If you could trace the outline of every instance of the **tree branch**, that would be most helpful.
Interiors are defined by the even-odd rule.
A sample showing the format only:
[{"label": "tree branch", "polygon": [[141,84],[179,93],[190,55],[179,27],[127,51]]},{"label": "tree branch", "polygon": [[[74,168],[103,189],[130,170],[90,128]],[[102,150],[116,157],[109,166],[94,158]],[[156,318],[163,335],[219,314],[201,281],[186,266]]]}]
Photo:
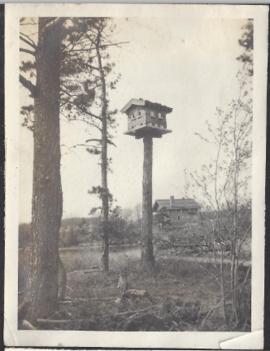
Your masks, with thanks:
[{"label": "tree branch", "polygon": [[91,113],[93,112],[88,111],[84,108],[81,106],[77,106],[79,105],[73,104],[81,110],[81,112],[82,112],[92,117],[101,121],[102,119],[101,117],[97,116],[98,115]]},{"label": "tree branch", "polygon": [[[102,120],[102,118],[93,113],[89,111],[83,107],[77,104],[73,101],[69,101],[70,105],[71,104],[75,107],[76,107],[82,112],[96,119],[101,120]],[[66,90],[67,88],[66,86],[64,90],[63,88],[64,87],[60,88],[60,92],[61,91],[67,95],[71,97],[76,97],[79,95],[75,94],[72,94]]]},{"label": "tree branch", "polygon": [[27,79],[22,75],[20,73],[19,78],[20,82],[25,88],[29,90],[32,96],[35,97],[37,96],[37,88],[31,81]]},{"label": "tree branch", "polygon": [[37,47],[33,40],[23,33],[20,32],[20,39],[24,42],[30,46],[34,49],[38,48]]},{"label": "tree branch", "polygon": [[[119,46],[124,44],[128,44],[129,42],[127,41],[123,41],[125,42],[120,42],[116,43],[106,44],[100,45],[100,49],[103,49],[107,47],[115,46]],[[86,48],[82,49],[75,49],[71,51],[73,52],[90,52],[88,51],[96,50],[96,48]]]},{"label": "tree branch", "polygon": [[24,52],[32,55],[35,56],[36,52],[35,54],[35,51],[29,50],[24,48],[20,48],[20,52]]},{"label": "tree branch", "polygon": [[76,121],[83,122],[99,130],[100,132],[101,130],[101,128],[97,125],[95,123],[91,122],[88,120],[81,118],[78,117],[74,118],[76,117],[72,118],[68,118],[63,114],[61,112],[61,116],[62,114],[66,119],[69,122]]},{"label": "tree branch", "polygon": [[115,147],[116,147],[116,144],[111,141],[113,140],[107,139],[107,143]]},{"label": "tree branch", "polygon": [[125,41],[121,42],[108,44],[104,44],[99,47],[102,49],[108,47],[115,46],[119,46],[125,44],[129,44],[129,41]]},{"label": "tree branch", "polygon": [[85,141],[86,143],[91,142],[97,142],[101,143],[101,139],[97,139],[93,138],[95,139],[88,139]]},{"label": "tree branch", "polygon": [[74,148],[78,146],[89,148],[91,147],[92,148],[100,149],[100,147],[101,146],[97,145],[92,146],[94,145],[84,144],[77,144],[73,146]]}]

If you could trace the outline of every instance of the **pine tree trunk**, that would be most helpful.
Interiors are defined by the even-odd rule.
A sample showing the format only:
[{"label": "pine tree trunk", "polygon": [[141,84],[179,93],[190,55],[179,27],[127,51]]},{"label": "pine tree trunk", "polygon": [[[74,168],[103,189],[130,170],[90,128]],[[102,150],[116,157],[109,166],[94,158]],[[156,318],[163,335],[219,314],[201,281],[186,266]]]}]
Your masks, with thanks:
[{"label": "pine tree trunk", "polygon": [[109,269],[109,235],[108,231],[109,209],[109,202],[108,179],[108,154],[107,150],[108,146],[107,139],[107,113],[108,108],[106,92],[106,84],[105,77],[100,50],[100,32],[97,38],[97,43],[96,47],[97,51],[97,56],[100,75],[101,83],[101,99],[102,103],[101,110],[102,125],[101,136],[101,182],[102,192],[101,196],[102,202],[102,217],[103,245],[102,262],[103,270],[108,273]]},{"label": "pine tree trunk", "polygon": [[109,270],[109,236],[108,229],[109,210],[108,195],[107,172],[107,142],[103,140],[105,139],[103,133],[102,140],[102,152],[101,169],[102,183],[101,181],[103,195],[102,193],[102,210],[103,238],[103,245],[102,262],[103,270],[106,272],[110,271]]},{"label": "pine tree trunk", "polygon": [[144,146],[144,152],[143,175],[143,195],[142,218],[142,253],[141,255],[143,268],[147,271],[153,271],[154,267],[153,239],[152,230],[152,164],[153,142],[151,136],[146,136],[143,138]]},{"label": "pine tree trunk", "polygon": [[49,315],[56,309],[58,289],[58,252],[59,232],[62,215],[62,193],[60,171],[60,140],[59,107],[60,69],[60,46],[61,42],[60,33],[60,28],[55,25],[49,27],[48,23],[53,19],[45,18],[39,18],[38,48],[36,60],[37,86],[37,96],[34,103],[35,120],[34,125],[34,153],[33,176],[32,215],[32,230],[31,289],[31,306],[28,319],[34,322],[37,317],[41,318]]}]

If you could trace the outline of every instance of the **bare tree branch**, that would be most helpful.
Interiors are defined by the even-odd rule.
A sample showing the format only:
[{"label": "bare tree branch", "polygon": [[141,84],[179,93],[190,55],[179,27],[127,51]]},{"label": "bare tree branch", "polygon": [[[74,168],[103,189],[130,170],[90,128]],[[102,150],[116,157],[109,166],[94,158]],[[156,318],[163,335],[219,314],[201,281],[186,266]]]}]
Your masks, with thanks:
[{"label": "bare tree branch", "polygon": [[111,141],[113,140],[107,139],[107,143],[115,147],[116,147],[116,144]]},{"label": "bare tree branch", "polygon": [[34,52],[34,51],[23,48],[20,48],[20,52],[22,52],[30,54],[34,56],[37,54]]},{"label": "bare tree branch", "polygon": [[24,42],[30,46],[34,49],[38,48],[37,47],[33,40],[28,36],[25,34],[21,32],[20,33],[20,39]]},{"label": "bare tree branch", "polygon": [[91,142],[99,142],[100,144],[101,140],[102,139],[98,139],[94,138],[95,139],[88,139],[85,141],[86,143]]},{"label": "bare tree branch", "polygon": [[[127,41],[122,42],[114,43],[110,44],[106,44],[100,45],[100,49],[102,49],[108,47],[115,46],[119,46],[124,44],[128,44],[129,42]],[[71,51],[73,52],[88,52],[94,50],[96,50],[96,48],[86,48],[82,49],[75,49]]]}]

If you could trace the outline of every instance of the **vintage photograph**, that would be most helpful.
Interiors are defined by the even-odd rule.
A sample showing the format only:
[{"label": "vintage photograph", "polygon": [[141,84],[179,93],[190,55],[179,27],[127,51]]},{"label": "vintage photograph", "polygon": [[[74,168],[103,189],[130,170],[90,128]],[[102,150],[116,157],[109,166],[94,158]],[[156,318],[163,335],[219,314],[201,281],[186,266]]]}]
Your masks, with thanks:
[{"label": "vintage photograph", "polygon": [[[258,118],[264,123],[265,115],[254,116],[256,68],[254,64],[256,56],[255,24],[253,16],[231,16],[214,13],[210,16],[175,15],[173,6],[169,15],[151,16],[151,6],[144,13],[142,4],[139,12],[123,11],[123,15],[91,15],[91,11],[74,15],[21,15],[18,19],[18,69],[17,174],[17,261],[17,327],[19,331],[92,331],[125,332],[131,331],[152,332],[252,332],[253,237],[254,233],[254,193],[261,178],[254,179],[254,143],[254,130]],[[256,231],[256,237],[263,240],[264,232]],[[181,5],[176,9],[181,15]]]}]

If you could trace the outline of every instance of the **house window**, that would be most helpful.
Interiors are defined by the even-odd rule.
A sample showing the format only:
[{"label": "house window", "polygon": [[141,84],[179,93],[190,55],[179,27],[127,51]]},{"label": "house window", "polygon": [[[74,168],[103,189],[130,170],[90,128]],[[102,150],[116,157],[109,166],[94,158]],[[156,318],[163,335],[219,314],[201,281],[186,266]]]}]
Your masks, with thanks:
[{"label": "house window", "polygon": [[150,111],[150,115],[151,117],[155,117],[155,115],[154,111]]},{"label": "house window", "polygon": [[180,221],[180,215],[177,216],[178,221]]},{"label": "house window", "polygon": [[163,119],[162,113],[160,111],[158,114],[158,118],[161,119]]}]

